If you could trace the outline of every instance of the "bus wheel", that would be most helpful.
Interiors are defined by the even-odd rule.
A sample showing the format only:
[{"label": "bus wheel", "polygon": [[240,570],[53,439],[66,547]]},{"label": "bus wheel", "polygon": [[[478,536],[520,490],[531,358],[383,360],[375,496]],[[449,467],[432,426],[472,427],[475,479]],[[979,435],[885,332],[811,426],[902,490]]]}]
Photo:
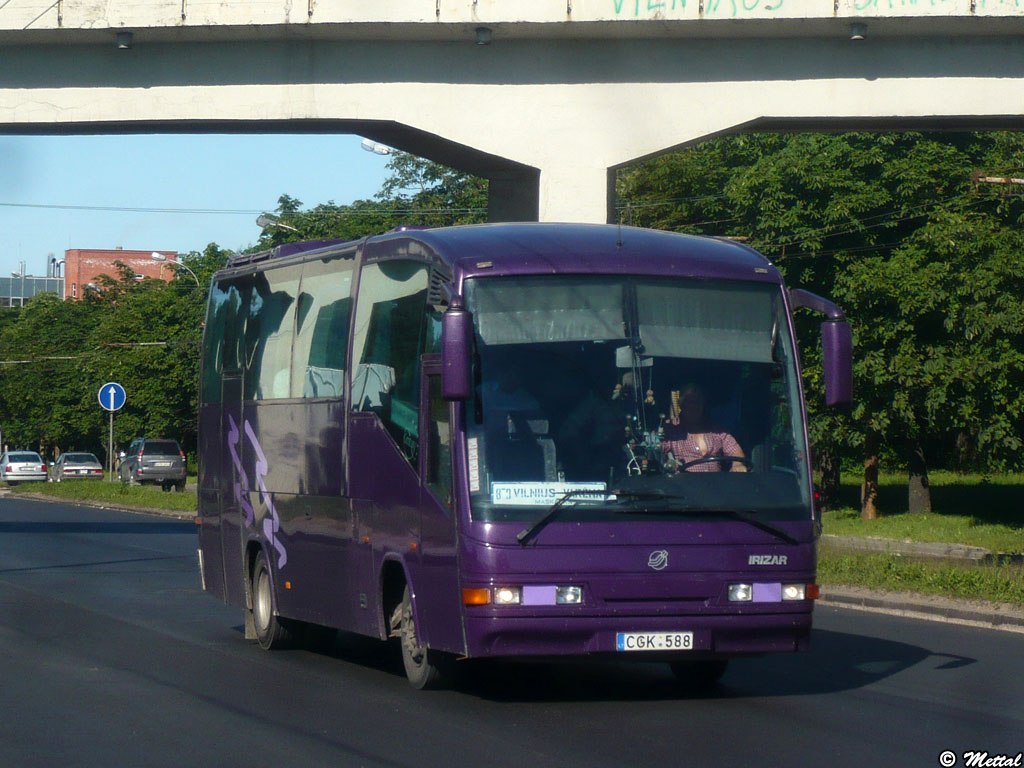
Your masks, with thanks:
[{"label": "bus wheel", "polygon": [[442,675],[437,663],[437,653],[421,646],[416,636],[411,595],[408,585],[406,584],[398,617],[398,627],[403,665],[410,685],[416,689],[426,689],[438,687],[441,682]]},{"label": "bus wheel", "polygon": [[728,665],[728,659],[708,660],[684,662],[670,662],[670,667],[678,681],[687,687],[697,690],[708,689],[715,685],[725,673]]},{"label": "bus wheel", "polygon": [[253,569],[252,586],[253,618],[258,644],[267,651],[289,646],[294,640],[294,632],[290,622],[275,615],[270,573],[264,553],[260,552],[257,556]]}]

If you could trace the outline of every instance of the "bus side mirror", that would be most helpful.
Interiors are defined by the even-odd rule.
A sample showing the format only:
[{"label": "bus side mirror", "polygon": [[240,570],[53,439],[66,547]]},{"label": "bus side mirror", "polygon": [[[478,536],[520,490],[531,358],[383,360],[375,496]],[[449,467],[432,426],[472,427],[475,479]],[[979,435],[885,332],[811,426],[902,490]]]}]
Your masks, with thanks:
[{"label": "bus side mirror", "polygon": [[852,332],[848,323],[844,321],[825,321],[821,326],[826,405],[836,407],[847,407],[853,404],[852,363]]},{"label": "bus side mirror", "polygon": [[827,319],[821,326],[826,402],[827,406],[846,407],[851,406],[853,402],[852,369],[852,332],[841,309],[831,301],[803,289],[791,289],[789,293],[792,310],[805,307],[826,315]]},{"label": "bus side mirror", "polygon": [[471,368],[470,364],[472,348],[473,331],[472,316],[464,307],[462,295],[453,295],[450,300],[448,310],[442,315],[442,396],[447,400],[468,400],[472,391]]}]

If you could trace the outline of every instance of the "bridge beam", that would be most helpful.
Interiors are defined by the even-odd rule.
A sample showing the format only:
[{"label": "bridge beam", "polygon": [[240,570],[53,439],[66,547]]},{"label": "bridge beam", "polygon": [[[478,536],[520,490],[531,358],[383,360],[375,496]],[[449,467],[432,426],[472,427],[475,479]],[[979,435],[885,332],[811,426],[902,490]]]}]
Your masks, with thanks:
[{"label": "bridge beam", "polygon": [[139,39],[126,51],[111,43],[71,45],[53,42],[0,46],[0,132],[79,133],[244,131],[249,132],[353,132],[490,179],[490,220],[613,221],[614,169],[712,136],[753,127],[809,130],[1024,127],[1024,53],[1019,36],[983,35],[954,37],[902,36],[852,42],[846,37],[670,39],[497,39],[484,47],[462,40],[344,40],[301,37],[291,27],[283,39],[199,40]]}]

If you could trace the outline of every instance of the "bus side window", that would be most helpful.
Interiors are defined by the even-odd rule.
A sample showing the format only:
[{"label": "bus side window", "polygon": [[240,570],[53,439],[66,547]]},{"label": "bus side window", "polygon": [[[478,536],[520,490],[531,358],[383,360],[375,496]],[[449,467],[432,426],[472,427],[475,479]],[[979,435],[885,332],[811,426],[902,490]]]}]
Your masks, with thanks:
[{"label": "bus side window", "polygon": [[335,257],[305,263],[303,270],[298,303],[291,378],[291,397],[317,398],[342,396],[348,346],[349,323],[351,310],[351,288],[353,265],[352,252],[344,258]]},{"label": "bus side window", "polygon": [[255,273],[248,322],[246,328],[246,369],[244,381],[244,398],[248,400],[280,399],[289,397],[289,383],[296,298],[298,291],[300,267],[290,266]]},{"label": "bus side window", "polygon": [[419,356],[424,344],[427,308],[428,267],[425,263],[395,260],[364,265],[360,276],[353,341],[352,409],[358,411],[372,411],[378,414],[408,460],[415,465],[417,459],[419,406]]},{"label": "bus side window", "polygon": [[240,373],[243,363],[243,340],[248,312],[252,278],[246,277],[218,280],[212,289],[204,337],[202,403],[221,402],[221,379],[224,374]]}]

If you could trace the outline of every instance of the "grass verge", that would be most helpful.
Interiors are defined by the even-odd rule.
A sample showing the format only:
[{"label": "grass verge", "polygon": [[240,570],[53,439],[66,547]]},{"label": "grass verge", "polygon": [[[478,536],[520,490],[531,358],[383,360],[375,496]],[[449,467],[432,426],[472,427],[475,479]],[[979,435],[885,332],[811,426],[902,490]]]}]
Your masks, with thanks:
[{"label": "grass verge", "polygon": [[964,567],[910,560],[887,554],[858,554],[854,555],[831,552],[823,548],[819,555],[818,582],[824,585],[850,585],[889,591],[906,591],[1010,604],[1024,607],[1024,567],[1008,565]]},{"label": "grass verge", "polygon": [[13,493],[39,494],[75,502],[95,503],[144,510],[159,510],[193,515],[196,511],[196,495],[192,493],[163,492],[159,487],[149,486],[133,486],[102,481],[79,480],[56,483],[34,483],[20,484],[12,489]]},{"label": "grass verge", "polygon": [[936,472],[931,477],[933,512],[926,514],[908,514],[907,509],[907,477],[884,473],[880,479],[880,516],[875,520],[861,520],[859,508],[860,477],[843,475],[839,507],[823,512],[823,533],[850,536],[870,536],[905,541],[954,543],[982,547],[997,553],[1024,553],[1024,474],[1009,474],[996,476],[960,475],[947,472]]},{"label": "grass verge", "polygon": [[[937,471],[930,476],[933,512],[926,514],[907,513],[907,476],[884,472],[880,477],[879,501],[880,515],[876,520],[861,520],[859,506],[861,477],[843,474],[839,508],[823,512],[823,532],[842,536],[873,537],[903,541],[953,543],[982,547],[998,554],[1024,554],[1024,474],[968,475]],[[820,584],[851,585],[883,590],[906,591],[1024,605],[1024,568],[1018,565],[962,565],[914,560],[892,554],[855,554],[834,549],[825,542],[820,546],[818,577]]]}]

